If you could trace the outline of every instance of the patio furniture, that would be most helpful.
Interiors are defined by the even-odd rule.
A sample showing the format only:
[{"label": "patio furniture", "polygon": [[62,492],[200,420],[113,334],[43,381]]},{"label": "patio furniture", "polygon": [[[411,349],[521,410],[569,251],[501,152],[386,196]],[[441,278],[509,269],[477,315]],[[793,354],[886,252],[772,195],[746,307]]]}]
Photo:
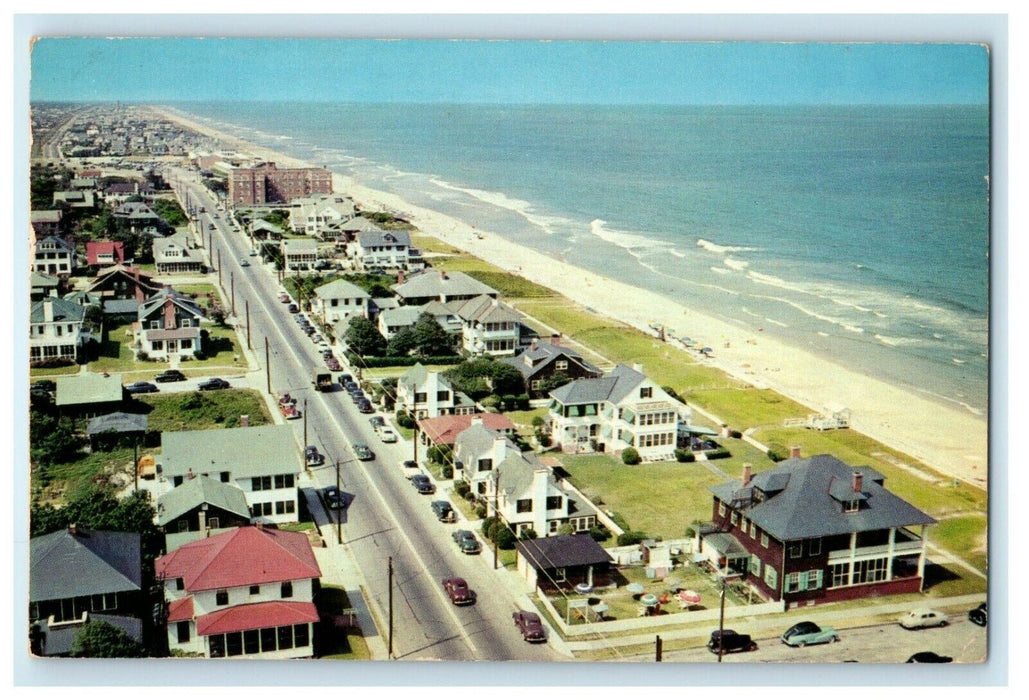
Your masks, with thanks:
[{"label": "patio furniture", "polygon": [[650,608],[658,605],[659,601],[657,596],[653,594],[648,593],[640,596],[639,602],[646,607]]},{"label": "patio furniture", "polygon": [[582,582],[575,585],[575,591],[580,594],[587,594],[593,591],[593,586],[586,582]]},{"label": "patio furniture", "polygon": [[645,587],[640,583],[631,583],[626,586],[626,590],[635,596],[641,595],[645,592]]}]

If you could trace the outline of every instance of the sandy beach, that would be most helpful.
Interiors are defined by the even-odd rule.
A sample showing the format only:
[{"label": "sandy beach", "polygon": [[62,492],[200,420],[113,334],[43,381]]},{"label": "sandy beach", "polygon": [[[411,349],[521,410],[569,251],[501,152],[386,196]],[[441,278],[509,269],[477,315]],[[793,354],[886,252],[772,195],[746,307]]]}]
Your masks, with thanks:
[{"label": "sandy beach", "polygon": [[[919,459],[938,470],[985,489],[987,476],[987,419],[956,407],[948,406],[843,367],[827,359],[695,311],[675,301],[559,261],[438,212],[413,205],[395,195],[366,187],[346,176],[334,175],[334,190],[351,196],[363,208],[401,212],[424,234],[432,236],[492,264],[554,290],[580,304],[654,335],[649,325],[655,321],[714,348],[713,358],[703,360],[745,381],[774,390],[816,411],[829,404],[841,404],[851,409],[853,428],[883,443]],[[161,110],[161,114],[193,130],[223,140],[225,146],[288,166],[312,165],[214,130],[178,113]]]}]

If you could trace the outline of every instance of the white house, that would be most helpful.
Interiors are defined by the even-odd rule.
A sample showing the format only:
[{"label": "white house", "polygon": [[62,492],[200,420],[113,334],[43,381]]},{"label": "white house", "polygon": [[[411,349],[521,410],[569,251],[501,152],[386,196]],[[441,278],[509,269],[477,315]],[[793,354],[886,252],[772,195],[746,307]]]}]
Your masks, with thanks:
[{"label": "white house", "polygon": [[422,262],[420,251],[411,247],[411,241],[409,233],[403,230],[386,230],[379,229],[358,232],[353,243],[348,246],[348,255],[354,259],[355,263],[364,269],[385,268],[383,269],[398,268],[406,269],[415,264],[420,266]]},{"label": "white house", "polygon": [[405,305],[424,305],[434,300],[444,303],[467,300],[483,295],[493,298],[499,298],[498,291],[460,271],[448,272],[441,270],[424,270],[404,278],[398,277],[398,283],[391,287],[395,295]]},{"label": "white house", "polygon": [[405,410],[417,419],[434,418],[443,415],[453,414],[458,410],[474,412],[474,403],[463,393],[455,391],[446,378],[440,373],[429,370],[419,363],[414,366],[399,378],[397,386],[396,411]]},{"label": "white house", "polygon": [[281,247],[284,263],[284,270],[287,275],[305,271],[313,270],[318,258],[318,247],[316,241],[309,239],[287,239],[282,241]]},{"label": "white house", "polygon": [[192,476],[202,475],[238,486],[244,493],[254,522],[283,523],[298,522],[298,480],[302,467],[301,459],[291,428],[285,425],[266,425],[262,426],[197,431],[165,432],[162,436],[162,472],[175,488]]},{"label": "white house", "polygon": [[369,305],[370,295],[363,289],[343,279],[338,279],[315,288],[312,301],[312,310],[320,317],[323,323],[333,326],[341,320],[359,316],[367,318],[369,314]]},{"label": "white house", "polygon": [[679,422],[690,423],[692,411],[685,405],[669,396],[662,388],[643,374],[640,366],[629,367],[619,364],[607,375],[597,378],[577,379],[550,392],[552,400],[548,416],[552,440],[565,452],[600,452],[617,453],[628,447],[635,447],[643,461],[674,460]]},{"label": "white house", "polygon": [[463,325],[461,320],[450,306],[436,300],[420,306],[398,306],[394,308],[383,310],[378,316],[377,325],[381,334],[388,340],[401,331],[415,326],[422,314],[427,314],[433,317],[446,332],[454,336],[459,336],[462,332]]},{"label": "white house", "polygon": [[186,273],[202,273],[204,268],[202,256],[189,234],[184,232],[165,237],[158,237],[153,240],[152,247],[157,274]]},{"label": "white house", "polygon": [[167,624],[169,649],[187,653],[196,653],[208,658],[245,657],[264,659],[308,658],[313,656],[313,627],[319,618],[313,601],[315,584],[321,573],[306,534],[266,528],[259,525],[238,528],[186,544],[156,560],[155,567],[158,580],[162,581],[167,605]]},{"label": "white house", "polygon": [[165,360],[172,358],[189,359],[202,350],[202,334],[201,323],[204,318],[203,310],[190,298],[166,286],[138,306],[137,321],[132,325],[138,352],[152,359]]},{"label": "white house", "polygon": [[325,240],[336,240],[340,235],[339,225],[355,217],[355,207],[352,199],[336,194],[325,194],[293,200],[290,215],[292,230]]},{"label": "white house", "polygon": [[450,302],[447,306],[460,318],[462,325],[462,349],[472,355],[511,356],[516,352],[520,344],[521,316],[506,304],[486,295],[481,295],[469,300]]},{"label": "white house", "polygon": [[30,309],[29,342],[30,363],[56,359],[77,360],[80,348],[86,336],[83,330],[84,307],[69,300],[52,297],[47,297],[32,304]]},{"label": "white house", "polygon": [[74,246],[58,236],[47,236],[36,241],[32,264],[32,271],[52,275],[69,276],[73,267],[75,251]]}]

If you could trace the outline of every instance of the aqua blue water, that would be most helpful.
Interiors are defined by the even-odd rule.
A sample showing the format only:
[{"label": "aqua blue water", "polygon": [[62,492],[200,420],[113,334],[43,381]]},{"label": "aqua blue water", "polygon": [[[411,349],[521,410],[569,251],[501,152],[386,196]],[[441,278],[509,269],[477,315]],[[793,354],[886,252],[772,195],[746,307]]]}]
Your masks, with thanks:
[{"label": "aqua blue water", "polygon": [[[247,138],[357,177],[360,181],[575,263],[662,293],[737,324],[775,336],[872,375],[984,413],[987,404],[988,296],[988,110],[979,106],[691,107],[276,104],[206,103],[175,106]],[[703,336],[702,329],[682,328],[679,333]]]}]

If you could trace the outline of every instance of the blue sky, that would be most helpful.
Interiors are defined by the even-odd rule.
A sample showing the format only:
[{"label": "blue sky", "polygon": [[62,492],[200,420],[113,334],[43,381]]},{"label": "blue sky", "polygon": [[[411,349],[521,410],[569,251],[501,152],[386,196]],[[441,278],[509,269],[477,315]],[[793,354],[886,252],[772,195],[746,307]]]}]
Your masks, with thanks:
[{"label": "blue sky", "polygon": [[955,44],[682,43],[678,42],[353,40],[297,39],[76,39],[40,39],[34,46],[31,61],[31,100],[36,101],[122,100],[127,101],[248,100],[399,102],[748,104],[884,104],[987,103],[989,53],[982,46]]}]

